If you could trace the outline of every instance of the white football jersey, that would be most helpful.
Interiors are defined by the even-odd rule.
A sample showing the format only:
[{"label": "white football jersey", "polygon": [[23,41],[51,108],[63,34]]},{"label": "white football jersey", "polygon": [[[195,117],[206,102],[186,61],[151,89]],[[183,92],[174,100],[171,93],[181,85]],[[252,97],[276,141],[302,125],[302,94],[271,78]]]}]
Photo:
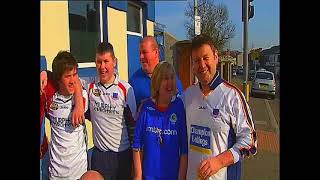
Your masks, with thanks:
[{"label": "white football jersey", "polygon": [[[86,131],[85,124],[80,126],[76,128],[73,127],[71,121],[71,112],[74,106],[74,100],[73,95],[67,97],[59,94],[60,93],[56,92],[53,97],[51,103],[48,108],[47,113],[49,117],[51,129],[51,141],[49,149],[50,160],[49,161],[49,175],[50,179],[58,178],[73,179],[79,179],[83,173],[87,172],[87,146],[86,137],[87,133]],[[87,92],[83,90],[83,95],[85,107],[85,112],[88,108],[88,99]]]},{"label": "white football jersey", "polygon": [[250,154],[255,154],[257,145],[256,134],[250,110],[241,91],[234,86],[224,80],[223,80],[218,74],[210,85],[211,91],[207,96],[204,96],[200,88],[200,84],[198,83],[188,88],[184,94],[184,101],[186,109],[186,115],[188,139],[188,163],[187,180],[194,180],[198,179],[198,169],[202,161],[210,157],[214,157],[229,149],[232,152],[235,164],[221,169],[214,175],[209,178],[209,180],[227,180],[241,178],[241,168],[236,166],[241,166],[239,159]]},{"label": "white football jersey", "polygon": [[87,85],[89,101],[90,118],[92,123],[93,137],[93,143],[96,147],[102,151],[109,151],[120,152],[125,150],[130,147],[130,143],[128,137],[127,127],[125,123],[124,114],[124,108],[129,106],[133,117],[134,117],[136,110],[136,105],[134,93],[133,89],[130,84],[120,79],[115,73],[116,77],[112,84],[103,84],[99,82],[91,83]]}]

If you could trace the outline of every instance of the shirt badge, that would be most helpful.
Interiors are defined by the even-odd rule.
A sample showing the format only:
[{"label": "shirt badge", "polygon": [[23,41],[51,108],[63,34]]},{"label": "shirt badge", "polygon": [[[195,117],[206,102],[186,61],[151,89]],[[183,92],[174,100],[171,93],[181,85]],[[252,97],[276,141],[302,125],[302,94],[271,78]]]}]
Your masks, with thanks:
[{"label": "shirt badge", "polygon": [[101,95],[101,91],[98,89],[93,89],[92,91],[94,95],[98,97],[99,96]]},{"label": "shirt badge", "polygon": [[175,123],[177,121],[177,117],[175,113],[171,114],[171,115],[169,120],[173,123]]},{"label": "shirt badge", "polygon": [[117,100],[118,100],[118,93],[113,93],[112,95],[112,99]]},{"label": "shirt badge", "polygon": [[58,104],[54,102],[52,104],[51,102],[50,109],[55,110],[59,109],[58,108]]},{"label": "shirt badge", "polygon": [[214,118],[217,118],[219,115],[219,109],[213,109],[212,114]]}]

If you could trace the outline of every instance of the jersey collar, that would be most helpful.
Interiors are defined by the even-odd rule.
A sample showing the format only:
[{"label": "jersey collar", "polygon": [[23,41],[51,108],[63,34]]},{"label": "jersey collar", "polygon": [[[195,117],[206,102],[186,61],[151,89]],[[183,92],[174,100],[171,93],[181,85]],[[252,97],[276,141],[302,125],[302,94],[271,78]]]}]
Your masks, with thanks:
[{"label": "jersey collar", "polygon": [[[210,90],[214,90],[217,86],[223,82],[223,80],[220,75],[218,71],[216,71],[216,73],[211,81],[211,82],[208,83],[210,87]],[[200,82],[199,81],[199,86],[202,91],[202,87]]]}]

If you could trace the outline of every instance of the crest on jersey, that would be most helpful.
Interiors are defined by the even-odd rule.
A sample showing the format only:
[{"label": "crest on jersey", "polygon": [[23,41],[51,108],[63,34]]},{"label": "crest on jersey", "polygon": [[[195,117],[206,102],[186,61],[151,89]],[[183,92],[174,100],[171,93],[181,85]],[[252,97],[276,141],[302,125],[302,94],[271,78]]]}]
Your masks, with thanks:
[{"label": "crest on jersey", "polygon": [[99,97],[101,95],[101,91],[98,89],[93,89],[92,92],[95,96]]},{"label": "crest on jersey", "polygon": [[52,104],[51,102],[50,109],[55,110],[59,109],[58,108],[58,104],[54,102]]},{"label": "crest on jersey", "polygon": [[119,93],[113,93],[112,95],[112,99],[117,100],[119,99],[118,94]]},{"label": "crest on jersey", "polygon": [[171,114],[171,115],[169,120],[173,123],[175,123],[177,121],[177,117],[175,113]]},{"label": "crest on jersey", "polygon": [[219,109],[213,109],[212,114],[213,117],[216,118],[219,116]]}]

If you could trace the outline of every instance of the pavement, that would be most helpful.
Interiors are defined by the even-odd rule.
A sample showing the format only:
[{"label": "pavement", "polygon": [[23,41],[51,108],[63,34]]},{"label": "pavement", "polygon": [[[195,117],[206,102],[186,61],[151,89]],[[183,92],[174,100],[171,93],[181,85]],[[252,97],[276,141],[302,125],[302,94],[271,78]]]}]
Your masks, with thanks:
[{"label": "pavement", "polygon": [[[258,144],[257,147],[257,154],[254,156],[244,160],[242,168],[242,179],[247,180],[276,180],[280,178],[280,157],[279,138],[280,130],[279,126],[280,118],[280,104],[279,93],[274,100],[269,100],[262,97],[249,97],[249,104],[257,133]],[[242,87],[243,79],[242,77],[236,76],[231,79],[231,83],[237,86],[240,90],[244,89]],[[249,80],[248,84],[251,86],[251,82]]]}]

